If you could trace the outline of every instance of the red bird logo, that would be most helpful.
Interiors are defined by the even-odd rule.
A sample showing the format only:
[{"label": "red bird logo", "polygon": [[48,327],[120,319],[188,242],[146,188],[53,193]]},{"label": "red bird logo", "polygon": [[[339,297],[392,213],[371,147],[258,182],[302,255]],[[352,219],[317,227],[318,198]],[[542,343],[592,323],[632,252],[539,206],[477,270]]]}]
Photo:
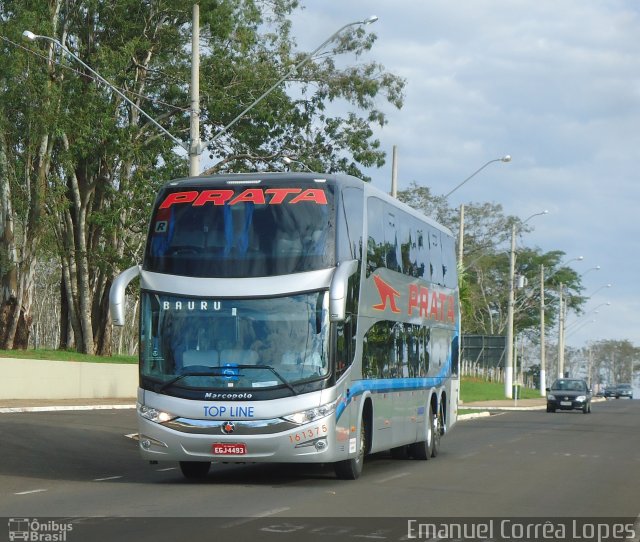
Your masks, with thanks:
[{"label": "red bird logo", "polygon": [[379,293],[381,301],[379,304],[373,306],[373,309],[384,311],[387,307],[387,303],[388,301],[392,312],[397,313],[401,312],[396,303],[396,297],[400,297],[400,293],[378,276],[374,274],[374,281]]}]

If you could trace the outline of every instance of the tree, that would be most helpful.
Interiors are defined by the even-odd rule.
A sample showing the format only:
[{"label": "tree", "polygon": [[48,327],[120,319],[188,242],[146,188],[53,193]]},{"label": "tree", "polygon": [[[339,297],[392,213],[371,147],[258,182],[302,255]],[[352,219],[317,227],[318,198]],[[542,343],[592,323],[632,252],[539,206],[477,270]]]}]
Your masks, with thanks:
[{"label": "tree", "polygon": [[[3,57],[11,59],[0,68],[2,85],[0,183],[5,204],[2,208],[2,275],[4,307],[18,306],[18,310],[7,310],[0,323],[3,336],[16,337],[11,326],[22,317],[25,336],[29,335],[29,300],[33,287],[31,279],[41,246],[56,247],[61,269],[61,346],[74,346],[82,352],[108,354],[111,348],[107,298],[112,278],[118,270],[140,261],[150,208],[159,184],[187,173],[186,161],[175,155],[172,143],[128,103],[49,42],[37,41],[27,50],[18,45],[23,28],[57,39],[179,138],[188,138],[188,97],[191,2],[178,5],[168,0],[141,3],[136,0],[55,0],[0,0]],[[217,172],[281,168],[283,155],[313,158],[320,170],[360,173],[360,166],[382,165],[384,156],[368,125],[372,122],[385,123],[385,116],[376,108],[380,97],[400,107],[404,82],[373,63],[338,70],[331,55],[347,51],[358,56],[369,50],[375,38],[360,29],[343,34],[333,50],[308,63],[298,76],[298,94],[291,98],[284,87],[273,92],[209,149]],[[247,1],[233,0],[201,0],[203,50],[201,91],[204,140],[215,132],[301,59],[290,36],[289,14],[299,6],[296,0]],[[326,114],[328,102],[344,99],[355,111],[343,117]],[[22,244],[15,242],[17,223]],[[28,186],[27,195],[15,188]]]},{"label": "tree", "polygon": [[[471,203],[465,205],[465,228],[463,265],[459,272],[459,283],[462,308],[462,328],[466,334],[496,335],[505,333],[507,322],[507,309],[509,289],[509,256],[512,225],[518,234],[531,230],[530,226],[524,223],[517,217],[504,215],[501,205],[494,203]],[[566,291],[569,309],[579,311],[585,300],[579,294],[582,289],[579,275],[569,267],[561,266],[564,253],[559,250],[543,253],[538,249],[516,248],[516,275],[526,278],[529,285],[526,289],[516,291],[514,311],[514,333],[524,332],[532,338],[538,334],[540,326],[540,298],[539,281],[540,265],[544,265],[546,270],[545,291],[545,327],[551,327],[557,319],[559,284],[563,284]],[[407,190],[398,191],[398,199],[449,227],[455,235],[459,236],[459,220],[457,211],[451,208],[444,197],[432,195],[428,187],[418,186],[414,181]]]},{"label": "tree", "polygon": [[634,374],[640,369],[640,348],[636,347],[627,340],[602,340],[592,343],[583,349],[583,358],[591,365],[591,372],[594,376],[594,382],[610,385],[621,383],[632,383]]},{"label": "tree", "polygon": [[[62,4],[61,0],[46,2],[18,2],[14,0],[1,0],[0,5],[0,33],[3,37],[0,70],[0,192],[2,199],[0,210],[0,349],[26,348],[30,331],[33,284],[36,261],[45,225],[45,211],[48,188],[48,178],[51,168],[57,117],[60,99],[53,77],[54,58],[43,54],[37,62],[30,56],[19,52],[16,41],[20,39],[21,29],[37,18],[42,24],[53,31],[58,31],[58,14]],[[39,65],[42,69],[32,70],[34,65]]]}]

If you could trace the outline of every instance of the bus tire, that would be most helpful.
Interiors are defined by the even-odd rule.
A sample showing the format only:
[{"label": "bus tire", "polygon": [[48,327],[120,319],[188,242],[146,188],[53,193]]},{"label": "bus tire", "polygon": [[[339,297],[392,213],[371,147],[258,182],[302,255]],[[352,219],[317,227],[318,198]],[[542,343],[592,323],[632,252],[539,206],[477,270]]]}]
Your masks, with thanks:
[{"label": "bus tire", "polygon": [[438,415],[433,418],[433,441],[431,453],[431,456],[435,458],[438,454],[440,449],[441,437],[444,431],[444,416],[442,404],[441,400],[438,409]]},{"label": "bus tire", "polygon": [[344,480],[354,480],[358,479],[362,472],[367,442],[367,430],[364,418],[360,421],[359,441],[356,457],[334,463],[334,468],[337,478]]},{"label": "bus tire", "polygon": [[209,462],[185,461],[180,461],[179,463],[181,471],[185,478],[193,480],[204,479],[202,478],[206,477],[210,469],[211,463]]},{"label": "bus tire", "polygon": [[428,422],[426,440],[411,444],[409,447],[410,452],[413,457],[418,460],[428,460],[433,456],[435,433],[436,434],[433,408],[430,403],[428,410],[428,416],[426,421]]}]

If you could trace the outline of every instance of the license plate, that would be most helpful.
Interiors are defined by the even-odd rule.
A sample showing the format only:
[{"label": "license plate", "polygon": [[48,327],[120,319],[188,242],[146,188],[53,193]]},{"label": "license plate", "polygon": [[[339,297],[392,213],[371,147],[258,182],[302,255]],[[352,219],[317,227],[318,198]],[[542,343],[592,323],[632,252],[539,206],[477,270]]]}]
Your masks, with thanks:
[{"label": "license plate", "polygon": [[214,443],[211,448],[213,455],[244,455],[247,453],[246,448],[246,444],[242,443]]},{"label": "license plate", "polygon": [[560,404],[562,406],[571,406],[572,404],[572,402],[568,401],[561,401]]}]

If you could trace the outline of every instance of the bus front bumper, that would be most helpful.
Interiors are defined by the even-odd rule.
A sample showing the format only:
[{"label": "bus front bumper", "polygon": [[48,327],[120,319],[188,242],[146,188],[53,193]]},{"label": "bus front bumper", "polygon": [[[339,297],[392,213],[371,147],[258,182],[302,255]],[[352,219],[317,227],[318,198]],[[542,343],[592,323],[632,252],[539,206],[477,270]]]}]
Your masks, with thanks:
[{"label": "bus front bumper", "polygon": [[178,418],[160,424],[138,415],[139,435],[139,448],[143,459],[155,461],[206,461],[236,463],[259,462],[321,463],[341,460],[349,456],[349,433],[345,430],[336,429],[329,417],[301,426],[279,419],[272,420],[228,421],[193,420]]}]

